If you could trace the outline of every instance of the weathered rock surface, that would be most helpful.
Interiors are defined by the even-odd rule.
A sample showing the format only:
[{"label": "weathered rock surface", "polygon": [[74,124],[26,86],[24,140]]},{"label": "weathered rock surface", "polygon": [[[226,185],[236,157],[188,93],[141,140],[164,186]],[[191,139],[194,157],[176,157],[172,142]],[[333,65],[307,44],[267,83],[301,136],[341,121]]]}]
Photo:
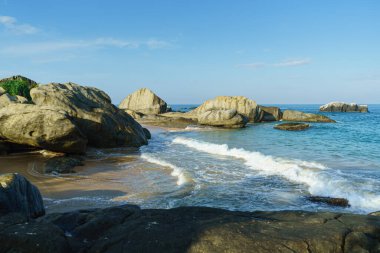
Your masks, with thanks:
[{"label": "weathered rock surface", "polygon": [[120,103],[119,107],[120,109],[129,110],[136,112],[141,113],[148,115],[155,114],[159,114],[167,112],[167,103],[150,90],[146,88],[142,88],[129,95]]},{"label": "weathered rock surface", "polygon": [[356,112],[367,113],[368,111],[368,105],[359,105],[355,103],[334,102],[333,102],[329,103],[320,107],[320,111],[327,112]]},{"label": "weathered rock surface", "polygon": [[337,198],[318,196],[309,196],[307,199],[312,202],[322,203],[326,203],[326,204],[334,206],[349,207],[349,202],[347,199],[341,198]]},{"label": "weathered rock surface", "polygon": [[0,109],[0,139],[4,140],[11,143],[26,145],[38,148],[46,149],[58,152],[73,153],[84,153],[86,148],[87,140],[78,127],[76,126],[65,112],[60,112],[49,107],[24,104],[12,104]]},{"label": "weathered rock surface", "polygon": [[309,124],[301,123],[281,123],[283,124],[279,124],[275,126],[274,127],[274,128],[279,130],[294,131],[299,131],[304,130],[310,127],[310,125]]},{"label": "weathered rock surface", "polygon": [[248,118],[249,122],[258,122],[260,116],[259,111],[260,109],[256,102],[245,97],[241,96],[218,96],[218,97],[206,101],[202,105],[191,111],[188,113],[199,115],[205,112],[213,110],[227,110],[234,109],[240,114]]},{"label": "weathered rock surface", "polygon": [[43,201],[40,193],[38,189],[22,176],[16,173],[12,173],[8,174],[0,174],[0,216],[11,213],[19,213],[26,218],[35,218],[41,216],[45,214],[45,210],[43,205]]},{"label": "weathered rock surface", "polygon": [[248,120],[246,117],[239,114],[237,112],[234,108],[229,110],[212,110],[204,112],[198,115],[198,123],[204,125],[219,127],[230,128],[241,128],[245,126],[247,124]]},{"label": "weathered rock surface", "polygon": [[330,123],[334,123],[337,122],[331,119],[326,116],[317,114],[300,112],[300,111],[289,110],[285,110],[283,113],[282,119],[285,121],[291,121],[310,122],[321,122]]},{"label": "weathered rock surface", "polygon": [[363,215],[294,211],[264,212],[235,212],[218,209],[198,207],[186,207],[164,210],[141,210],[135,206],[121,206],[104,209],[71,212],[62,214],[50,214],[41,219],[34,220],[26,224],[19,218],[1,219],[0,228],[0,252],[142,252],[282,252],[380,252],[380,217]]},{"label": "weathered rock surface", "polygon": [[36,105],[53,107],[56,110],[60,110],[67,113],[87,138],[89,146],[102,147],[133,146],[136,147],[147,144],[147,140],[144,131],[140,124],[135,121],[132,117],[122,110],[120,110],[111,103],[111,100],[107,94],[100,90],[95,88],[82,86],[72,83],[61,84],[57,83],[40,86],[31,90],[31,96],[33,101]]},{"label": "weathered rock surface", "polygon": [[280,108],[276,107],[271,107],[261,106],[260,104],[259,108],[261,112],[259,113],[262,115],[259,120],[260,122],[265,121],[263,122],[277,121],[281,120],[282,116],[282,113]]},{"label": "weathered rock surface", "polygon": [[0,108],[7,106],[11,104],[22,103],[20,104],[25,104],[29,103],[27,99],[25,97],[19,96],[12,96],[7,93],[5,94],[0,96]]}]

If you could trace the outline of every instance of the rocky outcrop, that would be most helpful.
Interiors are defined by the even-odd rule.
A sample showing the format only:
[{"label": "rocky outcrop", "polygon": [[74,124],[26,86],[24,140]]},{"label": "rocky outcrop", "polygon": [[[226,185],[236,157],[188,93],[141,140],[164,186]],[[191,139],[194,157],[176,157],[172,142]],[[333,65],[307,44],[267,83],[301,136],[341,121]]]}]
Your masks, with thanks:
[{"label": "rocky outcrop", "polygon": [[182,207],[173,209],[159,210],[150,209],[142,210],[135,206],[122,206],[104,209],[84,210],[60,214],[51,214],[38,220],[34,220],[25,224],[22,220],[10,219],[2,219],[0,223],[0,252],[76,252],[211,252],[308,252],[312,253],[337,252],[378,252],[380,245],[380,217],[374,216],[318,212],[290,211],[266,212],[242,212],[200,207]]},{"label": "rocky outcrop", "polygon": [[26,179],[22,176],[16,173],[9,174],[4,174],[0,175],[0,216],[5,215],[11,213],[19,213],[27,219],[31,218],[35,218],[44,215],[45,211],[42,198],[38,188],[33,185]]},{"label": "rocky outcrop", "polygon": [[276,107],[270,107],[262,106],[260,105],[259,107],[261,116],[260,117],[259,121],[261,122],[264,121],[264,122],[277,121],[281,120],[282,116],[282,113],[280,108]]},{"label": "rocky outcrop", "polygon": [[19,96],[12,96],[7,93],[5,94],[0,96],[0,108],[7,106],[11,104],[14,104],[19,103],[24,104],[29,103],[27,99],[25,97]]},{"label": "rocky outcrop", "polygon": [[274,128],[279,130],[294,131],[299,131],[304,130],[310,127],[310,125],[309,124],[301,123],[281,123],[283,124],[279,124],[275,126],[274,127]]},{"label": "rocky outcrop", "polygon": [[199,115],[205,112],[213,110],[229,110],[233,109],[237,111],[237,113],[241,115],[246,117],[251,122],[258,122],[260,117],[259,111],[260,111],[259,107],[256,102],[245,97],[241,96],[219,96],[213,99],[208,100],[200,106],[193,110],[188,113],[191,114]]},{"label": "rocky outcrop", "polygon": [[4,140],[11,143],[26,145],[38,148],[46,149],[58,152],[73,153],[84,153],[86,148],[87,140],[86,138],[77,126],[69,117],[65,112],[57,110],[53,108],[33,105],[21,104],[12,104],[0,109],[0,139]]},{"label": "rocky outcrop", "polygon": [[134,111],[134,112],[146,114],[146,115],[159,114],[167,112],[167,103],[150,90],[146,88],[142,88],[129,95],[120,103],[119,107],[120,109]]},{"label": "rocky outcrop", "polygon": [[333,102],[329,103],[320,107],[320,111],[325,112],[356,112],[367,113],[368,111],[368,105],[359,105],[355,103],[334,102]]},{"label": "rocky outcrop", "polygon": [[198,115],[198,123],[204,125],[219,127],[230,128],[241,128],[245,126],[247,124],[248,120],[246,117],[239,114],[237,112],[234,108],[229,110],[214,110],[206,111]]},{"label": "rocky outcrop", "polygon": [[106,147],[129,146],[137,147],[147,144],[147,139],[141,125],[125,112],[120,110],[111,103],[111,100],[107,94],[100,90],[95,88],[82,86],[72,83],[61,84],[57,83],[53,83],[40,86],[31,90],[31,96],[34,103],[40,106],[48,106],[54,108],[54,110],[66,112],[88,140],[88,145],[96,147]]},{"label": "rocky outcrop", "polygon": [[285,110],[282,117],[282,120],[287,121],[291,121],[310,122],[316,122],[331,123],[335,123],[335,121],[331,119],[326,116],[317,114],[307,113],[302,112],[298,111],[290,110]]}]

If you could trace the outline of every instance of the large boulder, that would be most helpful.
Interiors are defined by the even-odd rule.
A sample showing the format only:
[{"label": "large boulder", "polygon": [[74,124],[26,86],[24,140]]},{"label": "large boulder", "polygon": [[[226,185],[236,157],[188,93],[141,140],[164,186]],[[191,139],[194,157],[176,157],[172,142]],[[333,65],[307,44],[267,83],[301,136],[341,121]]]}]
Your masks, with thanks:
[{"label": "large boulder", "polygon": [[167,103],[150,90],[146,88],[142,88],[129,95],[120,103],[119,108],[125,110],[130,110],[135,112],[142,113],[148,115],[155,114],[159,114],[167,112]]},{"label": "large boulder", "polygon": [[219,127],[230,128],[241,128],[245,126],[247,124],[248,120],[246,117],[239,114],[237,112],[234,108],[229,110],[212,110],[204,112],[203,113],[198,115],[198,123],[204,125]]},{"label": "large boulder", "polygon": [[228,110],[233,109],[237,111],[237,113],[247,117],[250,122],[258,122],[260,117],[260,109],[256,102],[245,97],[241,96],[219,96],[215,98],[208,100],[201,105],[195,109],[189,112],[189,114],[194,114],[199,115],[205,112],[215,110]]},{"label": "large boulder", "polygon": [[83,153],[85,152],[87,140],[75,123],[70,119],[68,114],[50,107],[46,107],[26,104],[12,104],[0,109],[0,138],[8,142],[13,143],[30,146],[38,148],[46,149],[58,152],[73,153]]},{"label": "large boulder", "polygon": [[323,115],[308,113],[301,112],[299,111],[289,110],[285,110],[283,114],[282,119],[285,121],[291,121],[310,122],[321,122],[330,123],[334,123],[337,122]]},{"label": "large boulder", "polygon": [[334,102],[333,102],[331,102],[320,107],[320,111],[325,112],[358,112],[367,113],[368,111],[368,105],[359,105],[355,103]]},{"label": "large boulder", "polygon": [[17,173],[1,174],[0,177],[0,215],[4,215],[15,212],[20,213],[24,216],[28,218],[36,218],[45,214],[45,211],[42,198],[38,188],[31,184],[27,179]]},{"label": "large boulder", "polygon": [[66,112],[88,139],[88,145],[96,147],[106,147],[129,146],[137,147],[147,144],[147,138],[141,125],[125,112],[119,109],[111,103],[111,100],[106,93],[96,88],[82,86],[72,83],[62,84],[58,83],[45,84],[31,90],[31,96],[33,101],[36,105],[53,107],[54,109]]},{"label": "large boulder", "polygon": [[272,107],[262,106],[260,105],[259,107],[261,111],[260,114],[263,116],[261,116],[259,121],[269,122],[270,121],[277,121],[281,120],[282,116],[282,113],[280,108],[276,107]]}]

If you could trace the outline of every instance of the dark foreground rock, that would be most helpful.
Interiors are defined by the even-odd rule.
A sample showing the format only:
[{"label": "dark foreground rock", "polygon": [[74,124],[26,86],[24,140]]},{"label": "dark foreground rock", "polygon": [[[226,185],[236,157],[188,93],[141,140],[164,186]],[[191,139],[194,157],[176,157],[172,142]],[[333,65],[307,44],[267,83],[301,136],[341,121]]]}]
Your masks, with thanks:
[{"label": "dark foreground rock", "polygon": [[76,211],[62,214],[51,214],[37,220],[26,223],[16,216],[0,218],[0,252],[143,252],[324,252],[380,252],[380,217],[363,215],[328,213],[317,213],[298,211],[260,212],[234,212],[218,209],[198,207],[184,207],[166,210],[142,210],[135,206],[122,206],[104,209]]},{"label": "dark foreground rock", "polygon": [[312,202],[323,203],[334,206],[349,207],[349,202],[347,199],[341,198],[335,198],[319,196],[311,196],[307,198],[307,199]]},{"label": "dark foreground rock", "polygon": [[0,175],[0,216],[13,213],[18,213],[27,220],[30,218],[35,218],[41,216],[45,214],[45,210],[43,205],[43,201],[40,193],[38,189],[22,176],[16,173],[9,173]]},{"label": "dark foreground rock", "polygon": [[301,123],[281,123],[283,124],[279,124],[275,126],[274,127],[274,128],[279,130],[294,131],[299,131],[304,130],[310,127],[310,125],[309,124]]}]

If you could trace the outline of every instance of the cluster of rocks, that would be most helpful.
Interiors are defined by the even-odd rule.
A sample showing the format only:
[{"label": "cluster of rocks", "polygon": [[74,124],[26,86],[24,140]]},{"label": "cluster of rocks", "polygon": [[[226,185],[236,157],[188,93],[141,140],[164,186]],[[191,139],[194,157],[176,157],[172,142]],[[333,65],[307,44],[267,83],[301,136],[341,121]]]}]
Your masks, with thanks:
[{"label": "cluster of rocks", "polygon": [[255,123],[260,122],[278,121],[282,120],[289,121],[314,122],[336,122],[326,116],[289,110],[282,112],[280,108],[276,107],[268,107],[259,105],[254,101],[242,96],[219,96],[213,99],[208,100],[198,107],[188,112],[168,112],[167,108],[167,103],[150,90],[145,88],[136,91],[128,96],[120,103],[119,108],[124,110],[137,120],[143,123],[155,125],[160,125],[176,127],[181,126],[186,126],[190,124],[196,124],[219,127],[230,128],[239,128],[243,127],[249,122]]},{"label": "cluster of rocks", "polygon": [[82,86],[72,83],[61,84],[57,82],[32,88],[30,92],[31,101],[20,97],[13,98],[8,94],[4,94],[0,97],[0,101],[7,101],[0,104],[0,153],[15,151],[14,148],[28,148],[45,149],[57,152],[70,153],[85,153],[87,146],[110,148],[109,147],[127,146],[136,147],[147,144],[147,140],[150,135],[149,131],[145,129],[128,114],[112,104],[109,96],[104,92],[96,88]]},{"label": "cluster of rocks", "polygon": [[340,213],[295,211],[255,212],[242,212],[203,207],[182,207],[170,209],[141,209],[137,206],[127,205],[101,209],[81,210],[64,213],[53,213],[45,215],[42,199],[38,189],[19,174],[0,175],[0,252],[48,252],[170,252],[322,252],[380,252],[380,217],[375,213],[371,215],[360,215]]},{"label": "cluster of rocks", "polygon": [[329,103],[320,107],[320,111],[325,112],[355,112],[368,113],[368,105],[359,105],[355,103],[334,102],[332,102],[330,103]]}]

